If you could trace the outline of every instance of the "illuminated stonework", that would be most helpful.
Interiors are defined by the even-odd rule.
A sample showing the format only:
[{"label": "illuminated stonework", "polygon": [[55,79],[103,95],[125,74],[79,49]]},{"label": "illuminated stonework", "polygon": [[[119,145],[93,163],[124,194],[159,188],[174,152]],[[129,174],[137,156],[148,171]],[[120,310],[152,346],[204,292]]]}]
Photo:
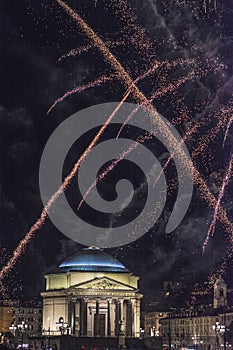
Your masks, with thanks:
[{"label": "illuminated stonework", "polygon": [[[65,329],[64,325],[68,328],[68,332],[76,336],[85,336],[92,337],[96,336],[105,337],[113,337],[118,336],[120,324],[123,320],[126,336],[135,337],[140,337],[140,300],[142,296],[139,292],[138,287],[138,282],[139,278],[130,272],[124,265],[107,253],[97,248],[91,247],[79,252],[59,265],[58,269],[46,275],[46,291],[41,294],[43,298],[43,329],[51,335],[61,334],[59,333]],[[63,322],[62,327],[59,321],[62,317]]]}]

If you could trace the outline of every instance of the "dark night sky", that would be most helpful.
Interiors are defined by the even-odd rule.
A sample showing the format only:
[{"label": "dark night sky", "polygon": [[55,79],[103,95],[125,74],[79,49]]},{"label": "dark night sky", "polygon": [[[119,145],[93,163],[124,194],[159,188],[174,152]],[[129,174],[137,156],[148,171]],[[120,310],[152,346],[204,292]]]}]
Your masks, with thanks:
[{"label": "dark night sky", "polygon": [[[53,130],[64,120],[77,111],[97,103],[119,101],[125,91],[120,81],[111,82],[72,96],[57,105],[48,116],[47,111],[56,99],[75,86],[88,83],[103,74],[110,74],[111,68],[104,61],[97,49],[92,49],[82,54],[57,62],[59,57],[70,50],[89,43],[88,39],[54,0],[27,0],[15,1],[9,0],[1,3],[1,53],[0,70],[1,88],[0,92],[1,154],[0,188],[1,198],[0,239],[1,248],[6,248],[8,257],[40,214],[43,205],[39,195],[38,173],[40,158],[45,144]],[[182,116],[185,104],[189,117],[186,121],[178,124],[176,129],[183,135],[187,129],[209,114],[214,114],[187,144],[191,155],[200,141],[217,124],[215,116],[219,110],[228,109],[232,96],[233,80],[232,76],[233,40],[232,22],[233,14],[232,0],[217,0],[216,11],[211,1],[205,14],[202,1],[144,0],[130,1],[131,6],[152,45],[153,51],[139,50],[130,41],[136,28],[127,26],[127,17],[118,10],[117,1],[96,0],[77,1],[73,0],[68,3],[80,13],[94,30],[106,41],[125,41],[125,45],[112,47],[112,51],[134,79],[151,66],[150,55],[160,60],[193,59],[206,71],[205,75],[188,81],[172,92],[157,100],[153,103],[162,115],[173,122]],[[169,214],[172,197],[163,214],[152,230],[131,245],[108,250],[141,277],[141,289],[146,297],[156,297],[153,291],[161,286],[164,280],[182,281],[185,286],[191,286],[196,281],[205,281],[212,269],[219,264],[226,249],[226,232],[218,222],[214,236],[210,240],[205,255],[202,255],[202,247],[213,213],[199,194],[199,189],[195,186],[191,206],[183,221],[173,233],[165,235],[165,225]],[[55,266],[64,258],[78,250],[80,245],[71,241],[58,231],[48,219],[26,249],[25,253],[6,279],[6,284],[23,284],[24,295],[31,296],[44,288],[43,273]],[[226,123],[194,162],[214,195],[218,194],[230,156],[232,131],[223,150],[222,145]],[[140,87],[147,97],[164,83],[155,73],[152,78],[140,82]],[[167,84],[189,72],[189,67],[177,67],[161,73]],[[224,207],[232,221],[232,191],[230,183],[223,199]],[[77,146],[72,149],[66,165],[67,169],[76,161],[81,149]],[[155,143],[151,145],[162,163],[166,150]],[[76,181],[67,192],[71,202],[77,200],[74,196]],[[226,279],[230,280],[232,270],[230,262]],[[222,63],[221,69],[215,70],[216,61]],[[172,169],[168,168],[167,176],[172,176]],[[3,253],[3,264],[7,260]]]}]

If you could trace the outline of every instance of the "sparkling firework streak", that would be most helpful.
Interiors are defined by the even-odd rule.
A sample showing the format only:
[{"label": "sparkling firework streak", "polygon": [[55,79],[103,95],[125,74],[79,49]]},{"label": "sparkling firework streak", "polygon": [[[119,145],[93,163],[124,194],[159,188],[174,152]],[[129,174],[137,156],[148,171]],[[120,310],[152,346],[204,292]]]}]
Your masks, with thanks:
[{"label": "sparkling firework streak", "polygon": [[[136,148],[138,144],[132,144],[128,149],[121,154],[119,158],[111,163],[95,180],[88,189],[84,195],[78,206],[77,210],[81,209],[80,208],[91,191],[97,184],[98,182],[103,180],[107,175],[107,174],[115,168],[119,163],[122,160],[131,152]],[[205,117],[203,121],[202,119],[199,123],[196,123],[184,136],[180,144],[182,147],[182,144],[192,137],[194,133],[198,132],[198,129],[207,121]],[[156,185],[163,173],[166,168],[167,168],[174,156],[174,154],[171,154],[157,177],[154,182],[153,187]],[[133,113],[134,115],[136,112],[141,106],[138,106],[130,115],[131,118]],[[208,120],[211,120],[212,114],[208,115]],[[202,183],[205,189],[207,187],[204,181]],[[222,117],[223,111],[223,110],[222,109],[219,113]],[[208,201],[209,206],[211,206],[211,201]],[[145,138],[141,140],[144,142]],[[219,202],[219,206],[218,211],[220,207],[220,203]],[[231,230],[232,235],[233,233],[232,228]],[[226,217],[226,213],[223,211],[225,213],[225,217]],[[154,98],[155,94],[153,94]],[[117,138],[119,134],[120,133],[118,133]],[[217,220],[217,216],[216,214],[216,218]],[[233,229],[233,225],[231,225],[232,227]],[[129,118],[128,116],[127,121]],[[230,221],[229,224],[231,224]]]},{"label": "sparkling firework streak", "polygon": [[207,236],[204,242],[203,247],[203,253],[204,253],[209,240],[210,236],[214,234],[215,226],[216,228],[216,223],[220,206],[221,202],[222,199],[224,195],[225,189],[227,186],[232,175],[233,156],[233,154],[232,153],[231,157],[226,173],[225,177],[223,181],[222,185],[218,198],[214,211],[213,219],[210,226],[208,230]]},{"label": "sparkling firework streak", "polygon": [[128,155],[134,150],[138,147],[138,145],[143,143],[147,140],[151,139],[152,136],[149,134],[150,135],[146,135],[137,139],[136,142],[132,143],[126,151],[125,151],[107,167],[95,180],[87,190],[78,205],[77,210],[81,210],[80,209],[82,205],[85,201],[87,197],[91,191],[97,184],[98,182],[103,180],[107,175],[110,172]]},{"label": "sparkling firework streak", "polygon": [[149,100],[146,101],[137,107],[126,119],[122,125],[116,137],[118,139],[122,131],[126,125],[133,117],[138,110],[138,109],[142,107],[146,107],[147,105],[152,103],[155,99],[163,96],[169,92],[171,92],[178,88],[187,81],[194,77],[196,74],[193,72],[192,72],[185,77],[178,80],[177,82],[169,84],[169,85],[164,87],[164,88],[158,90],[154,93],[152,95]]},{"label": "sparkling firework streak", "polygon": [[[79,204],[76,210],[79,210],[87,197],[91,191],[97,184],[97,183],[105,178],[109,172],[113,170],[118,164],[122,160],[138,146],[133,144],[127,150],[122,153],[118,159],[112,162],[110,166],[105,169],[95,180],[87,190]],[[167,87],[162,90],[156,91],[148,102],[152,103],[155,98],[173,90],[178,87],[193,76],[193,71],[191,74],[175,83],[176,84],[171,84]],[[116,137],[118,139],[124,127],[130,119],[134,116],[138,109],[146,105],[145,103],[137,106],[127,118],[125,122],[122,125]],[[155,186],[161,176],[163,172],[167,167],[175,154],[172,154],[162,169],[160,173],[154,182],[153,186]],[[180,147],[184,143],[186,139],[192,135],[194,130],[198,128],[197,123],[187,134],[180,144]],[[156,69],[156,66],[135,80],[134,83],[136,83],[150,74]],[[142,139],[143,142],[146,139]]]},{"label": "sparkling firework streak", "polygon": [[162,135],[164,135],[168,143],[173,149],[174,146],[175,152],[181,162],[183,172],[185,177],[185,174],[190,175],[190,169],[192,169],[192,165],[181,148],[179,143],[160,116],[152,104],[148,100],[146,97],[138,88],[134,83],[129,75],[120,63],[116,58],[109,50],[101,39],[75,11],[65,2],[61,0],[55,0],[64,10],[77,24],[99,50],[102,54],[106,62],[108,62],[119,76],[122,82],[127,89],[130,90],[132,95],[136,101],[140,104],[147,103],[147,108],[150,113],[151,122],[155,123],[156,127]]},{"label": "sparkling firework streak", "polygon": [[233,117],[231,117],[227,125],[226,130],[224,137],[223,143],[222,147],[224,147],[229,133],[230,128],[233,122]]},{"label": "sparkling firework streak", "polygon": [[131,91],[127,91],[121,102],[118,105],[111,115],[110,115],[105,124],[101,127],[99,131],[89,145],[75,164],[72,170],[69,174],[64,180],[62,184],[59,188],[51,197],[43,209],[39,219],[36,222],[31,228],[26,235],[24,239],[22,239],[9,260],[5,266],[1,269],[0,274],[0,282],[5,277],[14,266],[24,251],[27,245],[34,236],[35,233],[41,228],[45,221],[47,217],[49,212],[61,194],[67,189],[71,182],[73,178],[77,173],[78,170],[85,159],[91,151],[98,141],[98,140],[114,117],[116,113],[124,102],[128,97]]},{"label": "sparkling firework streak", "polygon": [[[208,188],[205,183],[203,185],[202,178],[199,176],[201,175],[197,172],[195,173],[196,183],[198,184],[201,191],[202,196],[206,201],[207,197],[209,201],[215,203],[216,201],[214,197],[212,198]],[[218,218],[220,221],[222,217],[222,221],[224,224],[225,225],[230,229],[231,224],[228,220],[227,216],[223,213],[224,214],[221,218],[220,212],[221,214],[221,207],[218,213]],[[136,96],[136,100],[138,103],[138,97],[141,98],[142,96],[142,101],[143,99],[145,97],[140,95],[140,94],[137,96],[138,91],[136,90],[135,89],[133,85],[133,93],[135,98]],[[124,81],[124,86],[125,84],[129,90],[129,88],[130,81]],[[117,71],[119,67],[117,65],[115,61],[113,61],[113,65],[115,65],[116,71]],[[36,230],[40,228],[43,223],[35,229]],[[56,2],[65,4],[64,3],[63,1],[58,1]],[[135,44],[139,43],[139,41],[135,40]],[[97,46],[95,42],[94,45],[95,47],[96,45],[99,49],[98,44]],[[124,3],[121,1],[119,1],[119,3]],[[104,55],[106,61],[110,62],[108,61]],[[139,98],[139,102],[140,104],[140,100]],[[1,279],[1,275],[0,273],[0,277]],[[147,103],[147,101],[144,102]]]},{"label": "sparkling firework streak", "polygon": [[[200,192],[202,198],[207,201],[208,205],[212,208],[213,208],[213,204],[216,204],[216,200],[209,190],[205,182],[201,177],[199,173],[195,168],[194,175],[195,183],[198,185]],[[218,218],[223,224],[227,231],[232,233],[232,225],[230,221],[228,219],[226,214],[224,210],[220,208],[221,214],[223,215],[219,215]],[[120,1],[116,3],[121,7],[125,5],[125,1]],[[143,52],[141,44],[139,40],[135,40],[135,44],[139,44],[139,47]],[[145,45],[145,48],[147,48],[147,45]],[[106,56],[104,56],[105,58],[106,60]],[[115,65],[115,61],[113,64]],[[137,98],[136,101],[138,102]],[[223,265],[224,267],[224,262]]]},{"label": "sparkling firework streak", "polygon": [[107,76],[103,76],[87,84],[76,87],[74,89],[67,91],[64,95],[57,99],[49,109],[47,112],[48,115],[56,105],[64,100],[65,98],[77,93],[79,93],[86,90],[87,89],[93,88],[107,82],[108,82],[118,78],[111,75]]},{"label": "sparkling firework streak", "polygon": [[[84,30],[84,31],[93,42],[95,46],[99,48],[107,62],[110,62],[116,71],[121,74],[121,78],[123,82],[128,88],[132,86],[132,81],[128,74],[106,47],[102,41],[88,26],[67,4],[60,0],[57,1],[64,9]],[[133,84],[132,89],[133,89],[132,93],[135,98],[137,102],[142,102],[147,101],[145,97]],[[208,188],[205,187],[202,182],[202,179],[200,179],[196,176],[197,180],[196,180],[199,186],[203,186],[202,191],[203,191],[202,196],[204,198],[208,197],[207,194],[209,194]],[[155,112],[154,116],[157,123],[157,127],[159,126],[165,132],[167,136],[170,136],[169,134],[167,135],[167,131],[166,126],[164,130],[164,125],[160,125],[158,118],[156,118],[157,114]],[[32,229],[33,233],[42,226],[39,219]],[[227,217],[223,216],[225,220],[225,224],[229,224]],[[18,247],[14,253],[17,255],[17,251]],[[23,239],[20,245],[23,246]],[[197,171],[195,175],[200,175]],[[25,236],[27,239],[30,234]],[[152,107],[154,112],[154,109],[152,105],[151,109]],[[175,140],[170,140],[172,142]],[[45,212],[46,215],[46,209]],[[42,217],[43,219],[43,214]]]},{"label": "sparkling firework streak", "polygon": [[[85,52],[87,52],[91,49],[95,47],[94,46],[93,44],[89,44],[89,45],[79,47],[75,49],[70,50],[68,53],[62,55],[57,61],[58,62],[62,61],[62,60],[67,58],[70,57],[74,57],[81,54]],[[105,43],[107,47],[113,48],[119,46],[125,45],[125,41],[121,40],[123,41],[115,41],[117,42],[111,41],[106,41]]]},{"label": "sparkling firework streak", "polygon": [[[222,128],[223,129],[224,129],[227,122],[227,125],[224,137],[224,141],[226,141],[231,123],[233,120],[231,116],[233,112],[233,105],[232,101],[230,101],[227,107],[223,107],[218,111],[214,111],[208,114],[204,121],[208,121],[208,122],[214,118],[217,120],[217,125],[209,130],[207,133],[198,140],[198,144],[196,145],[194,150],[192,153],[192,159],[194,159],[203,154],[208,144],[213,141]],[[226,142],[223,142],[223,148],[225,143]]]},{"label": "sparkling firework streak", "polygon": [[[110,166],[107,167],[95,180],[87,190],[82,199],[78,205],[77,210],[79,210],[92,189],[96,186],[98,182],[103,180],[107,175],[111,171],[118,165],[121,160],[122,160],[139,145],[134,143],[125,151],[119,156],[117,160],[113,161]],[[128,117],[121,127],[116,137],[118,139],[124,127],[130,119],[134,116],[138,109],[144,106],[148,103],[152,103],[155,98],[164,94],[178,87],[193,76],[194,72],[191,73],[191,74],[175,83],[176,84],[171,84],[167,87],[162,90],[156,91],[152,96],[150,100],[142,104],[137,106]],[[146,77],[154,72],[157,68],[157,62],[156,65],[139,77],[133,82],[135,84]],[[173,153],[169,158],[156,180],[155,185],[161,176],[163,172],[170,162],[174,155]],[[143,143],[149,137],[145,136],[145,137],[138,141]],[[193,128],[193,129],[197,129],[197,125]],[[181,146],[184,141],[179,144]],[[185,63],[181,61],[178,63]],[[191,130],[189,134],[193,132]]]}]

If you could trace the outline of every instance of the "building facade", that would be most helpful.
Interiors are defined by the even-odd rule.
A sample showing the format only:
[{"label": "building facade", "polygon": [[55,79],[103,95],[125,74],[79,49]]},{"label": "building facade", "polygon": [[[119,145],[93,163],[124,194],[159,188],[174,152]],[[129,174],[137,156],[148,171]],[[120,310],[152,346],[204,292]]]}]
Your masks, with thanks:
[{"label": "building facade", "polygon": [[9,331],[9,328],[12,324],[15,307],[17,304],[17,302],[15,301],[8,300],[4,301],[1,301],[0,304],[0,333],[3,334]]},{"label": "building facade", "polygon": [[161,325],[160,334],[163,338],[164,345],[168,347],[173,347],[179,349],[187,347],[196,349],[200,348],[203,350],[220,349],[221,347],[225,350],[233,346],[228,340],[230,330],[233,326],[233,307],[227,307],[227,287],[222,277],[219,276],[214,285],[213,307],[196,311],[191,311],[171,313],[166,317],[160,320]]},{"label": "building facade", "polygon": [[[190,348],[200,348],[204,350],[216,349],[232,346],[232,344],[228,344],[227,339],[227,334],[226,333],[233,321],[233,311],[228,311],[226,310],[222,312],[212,312],[210,311],[205,313],[195,312],[189,312],[177,314],[172,314],[168,317],[160,320],[161,326],[161,335],[163,338],[163,344],[169,348],[169,342],[171,347],[178,349],[189,347]],[[218,325],[224,332],[218,332],[216,325]]]},{"label": "building facade", "polygon": [[131,337],[140,337],[140,301],[142,297],[138,288],[138,282],[139,278],[132,273],[120,262],[102,250],[94,247],[84,249],[73,256],[60,264],[58,268],[45,276],[46,282],[46,291],[41,293],[43,300],[43,331],[51,336],[63,334],[71,334],[78,337],[115,337],[119,335],[119,330],[123,328],[126,336]]},{"label": "building facade", "polygon": [[[42,330],[42,304],[43,303],[40,302],[36,303],[27,303],[14,308],[13,318],[12,322],[19,330],[22,323],[26,324],[24,328],[25,338],[32,336],[37,336],[41,334]],[[16,333],[19,333],[18,329]]]},{"label": "building facade", "polygon": [[151,336],[149,337],[155,336],[159,336],[161,335],[161,331],[160,329],[161,325],[160,320],[168,316],[168,314],[167,312],[155,311],[153,312],[148,312],[144,313],[144,336]]}]

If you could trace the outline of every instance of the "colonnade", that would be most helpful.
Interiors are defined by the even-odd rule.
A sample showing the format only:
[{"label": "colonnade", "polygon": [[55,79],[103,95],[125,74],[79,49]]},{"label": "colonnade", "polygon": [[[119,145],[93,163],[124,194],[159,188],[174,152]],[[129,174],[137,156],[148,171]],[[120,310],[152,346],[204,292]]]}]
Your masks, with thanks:
[{"label": "colonnade", "polygon": [[118,336],[120,322],[123,322],[125,332],[126,336],[131,337],[138,336],[137,331],[139,319],[138,312],[140,313],[140,306],[139,301],[135,298],[104,298],[98,297],[90,299],[91,298],[82,297],[70,302],[68,320],[71,330],[71,334],[78,336],[110,337],[114,336]]}]

